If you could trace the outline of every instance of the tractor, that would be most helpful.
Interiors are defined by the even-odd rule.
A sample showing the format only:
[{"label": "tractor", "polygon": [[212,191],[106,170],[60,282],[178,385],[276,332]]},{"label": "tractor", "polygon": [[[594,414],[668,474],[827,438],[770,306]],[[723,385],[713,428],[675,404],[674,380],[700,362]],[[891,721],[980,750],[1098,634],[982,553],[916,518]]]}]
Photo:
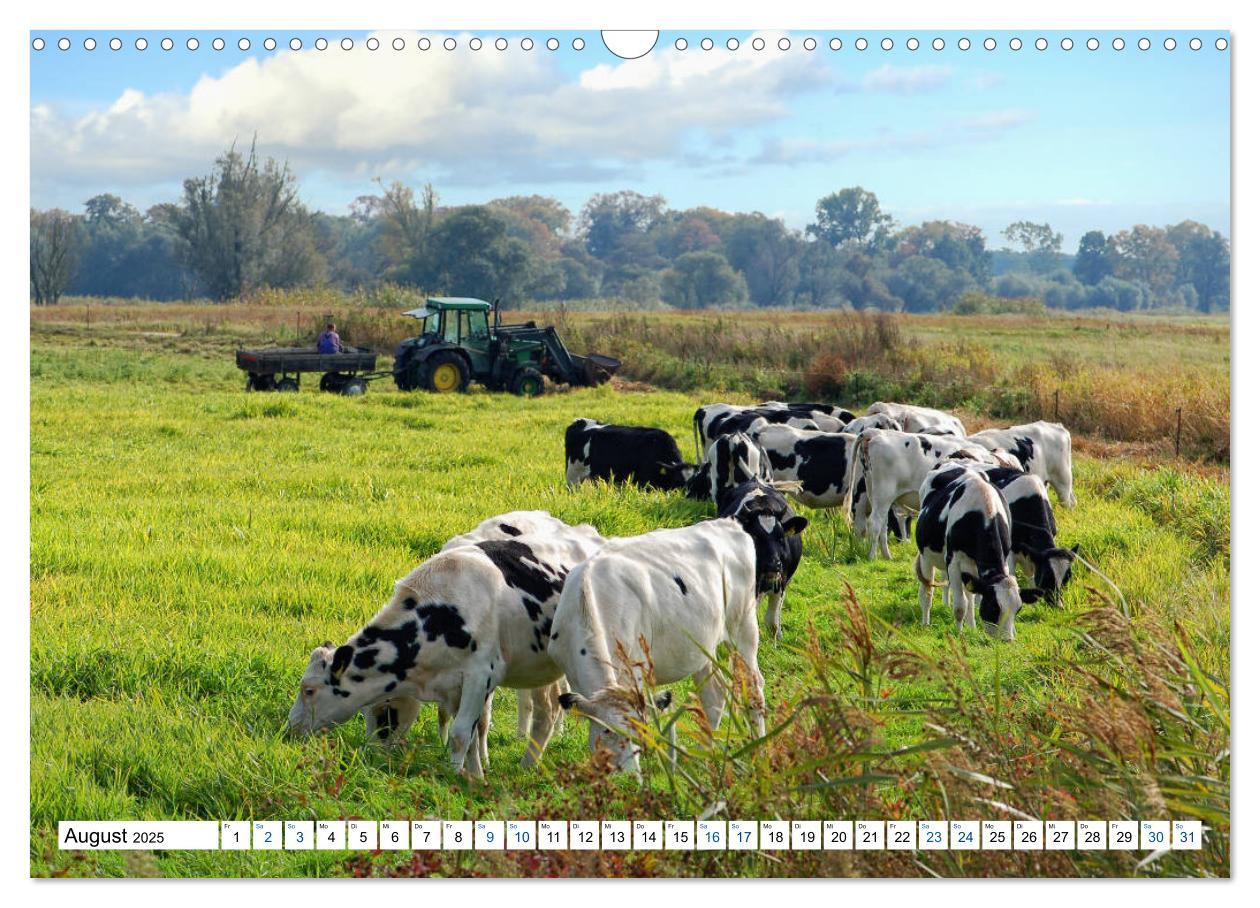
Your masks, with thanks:
[{"label": "tractor", "polygon": [[396,348],[392,375],[399,390],[423,389],[438,392],[464,391],[474,379],[491,390],[506,390],[521,396],[537,396],[544,391],[544,376],[556,382],[589,387],[606,382],[621,365],[618,359],[592,354],[583,357],[569,352],[552,326],[539,327],[533,322],[503,325],[497,299],[493,304],[478,299],[438,297],[428,299],[423,307],[403,313],[422,323],[418,335],[405,340]]}]

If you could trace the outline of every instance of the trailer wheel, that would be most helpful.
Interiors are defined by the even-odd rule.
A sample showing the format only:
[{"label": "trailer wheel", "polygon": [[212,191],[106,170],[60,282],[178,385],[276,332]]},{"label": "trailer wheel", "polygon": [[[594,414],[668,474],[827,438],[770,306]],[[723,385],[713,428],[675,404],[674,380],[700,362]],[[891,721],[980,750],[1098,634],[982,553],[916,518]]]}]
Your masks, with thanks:
[{"label": "trailer wheel", "polygon": [[299,388],[298,380],[291,378],[285,378],[276,383],[275,389],[280,392],[297,392]]},{"label": "trailer wheel", "polygon": [[366,393],[368,386],[367,380],[359,377],[349,377],[341,387],[340,393],[346,396],[361,396]]},{"label": "trailer wheel", "polygon": [[246,383],[246,391],[270,391],[275,390],[275,385],[274,376],[261,374],[249,373]]},{"label": "trailer wheel", "polygon": [[320,381],[320,390],[324,392],[337,393],[342,393],[344,388],[345,383],[349,377],[340,373],[334,372],[329,372],[322,375]]},{"label": "trailer wheel", "polygon": [[441,393],[466,390],[470,379],[468,367],[463,358],[457,353],[450,351],[440,351],[428,359],[425,386],[428,390]]},{"label": "trailer wheel", "polygon": [[508,389],[517,396],[534,397],[541,395],[544,390],[544,381],[541,372],[532,366],[525,365],[518,368],[513,374],[508,385]]}]

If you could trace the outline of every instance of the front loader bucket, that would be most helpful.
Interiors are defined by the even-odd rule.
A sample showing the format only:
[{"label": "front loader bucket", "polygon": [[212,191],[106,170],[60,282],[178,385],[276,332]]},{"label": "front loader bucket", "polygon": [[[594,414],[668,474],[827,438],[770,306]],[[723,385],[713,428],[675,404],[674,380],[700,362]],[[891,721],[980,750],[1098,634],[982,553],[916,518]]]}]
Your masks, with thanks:
[{"label": "front loader bucket", "polygon": [[597,354],[589,354],[585,356],[570,355],[579,374],[578,379],[579,383],[589,386],[595,386],[607,382],[621,366],[621,360]]}]

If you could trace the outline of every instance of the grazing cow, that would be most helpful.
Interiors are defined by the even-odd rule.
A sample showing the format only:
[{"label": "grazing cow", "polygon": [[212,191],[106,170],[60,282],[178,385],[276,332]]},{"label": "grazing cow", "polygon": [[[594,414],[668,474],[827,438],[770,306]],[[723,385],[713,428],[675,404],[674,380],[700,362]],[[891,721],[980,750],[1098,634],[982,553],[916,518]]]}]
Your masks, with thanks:
[{"label": "grazing cow", "polygon": [[719,438],[710,445],[703,460],[687,485],[687,496],[698,499],[717,501],[723,491],[754,479],[770,483],[773,479],[767,456],[758,443],[745,433],[733,433]]},{"label": "grazing cow", "polygon": [[950,414],[931,408],[905,404],[878,402],[869,406],[867,410],[868,415],[885,414],[900,423],[901,431],[913,433],[922,433],[934,430],[943,430],[945,434],[955,435],[961,438],[966,436],[966,431],[960,420]]},{"label": "grazing cow", "polygon": [[1061,502],[1068,508],[1077,504],[1073,491],[1071,434],[1062,424],[1043,421],[1033,423],[1002,429],[984,430],[969,436],[969,440],[991,451],[1000,451],[1015,457],[1024,471],[1039,477],[1056,492]]},{"label": "grazing cow", "polygon": [[1055,539],[1057,528],[1045,485],[1039,477],[1019,470],[1001,466],[951,462],[934,468],[925,484],[933,490],[941,489],[957,478],[961,470],[968,469],[979,473],[998,489],[1010,509],[1012,550],[1018,564],[1033,580],[1033,585],[1044,592],[1047,601],[1056,605],[1060,600],[1063,589],[1071,577],[1072,565],[1080,545],[1068,549],[1057,546]]},{"label": "grazing cow", "polygon": [[[773,478],[781,482],[798,482],[801,486],[794,496],[808,507],[822,508],[838,507],[850,497],[847,483],[859,438],[848,434],[797,429],[789,426],[755,423],[748,432],[763,449],[768,457]],[[849,519],[847,506],[844,519]]]},{"label": "grazing cow", "polygon": [[783,524],[764,513],[753,512],[734,518],[718,518],[684,528],[658,530],[639,536],[611,540],[601,551],[573,569],[565,584],[556,613],[548,653],[563,669],[573,691],[561,697],[561,706],[574,708],[591,720],[590,746],[611,749],[617,768],[638,771],[638,748],[634,742],[636,723],[643,722],[644,699],[638,694],[644,669],[635,667],[649,658],[654,682],[669,685],[690,675],[696,682],[708,722],[716,729],[724,712],[725,688],[714,666],[717,648],[725,642],[744,660],[751,683],[750,714],[758,737],[765,733],[764,681],[758,666],[757,598],[781,581],[789,536],[801,533],[808,521],[796,515]]},{"label": "grazing cow", "polygon": [[[870,542],[869,557],[874,558],[878,549],[885,558],[891,558],[887,538],[889,510],[897,503],[917,509],[919,488],[930,470],[939,463],[950,458],[988,463],[1002,463],[996,455],[961,438],[888,431],[873,433],[869,432],[857,439],[858,456],[851,461],[851,474],[846,488],[856,489],[859,469],[864,479],[868,502],[865,509],[865,532]],[[855,527],[861,533],[862,517],[861,513],[855,517]],[[853,502],[851,497],[843,503],[847,513],[851,509]]]},{"label": "grazing cow", "polygon": [[566,480],[570,488],[588,479],[601,479],[614,483],[632,482],[646,487],[667,490],[684,488],[696,469],[694,465],[683,462],[676,442],[668,432],[655,428],[603,424],[591,419],[576,419],[565,432]]},{"label": "grazing cow", "polygon": [[832,405],[811,403],[790,404],[771,401],[752,406],[741,406],[725,404],[713,404],[699,407],[692,418],[698,458],[704,447],[726,434],[746,431],[758,418],[770,423],[823,431],[838,431],[855,416],[850,411]]},{"label": "grazing cow", "polygon": [[[342,647],[327,645],[314,649],[288,720],[290,732],[304,734],[345,721],[359,710],[390,698],[436,702],[454,719],[447,739],[453,766],[458,772],[466,765],[473,776],[483,775],[481,748],[471,747],[485,709],[498,685],[519,689],[545,688],[560,679],[561,671],[546,653],[559,593],[570,568],[598,549],[583,538],[521,537],[504,540],[488,540],[439,552],[397,583],[391,601]],[[532,764],[540,756],[552,732],[555,714],[546,709],[535,711],[524,765]]]},{"label": "grazing cow", "polygon": [[[715,498],[719,517],[733,517],[741,520],[751,515],[768,516],[783,525],[796,516],[786,498],[780,491],[764,481],[755,479],[722,490]],[[782,572],[779,580],[771,584],[767,597],[767,605],[764,620],[767,629],[776,641],[781,638],[781,613],[787,587],[800,563],[803,550],[803,541],[800,533],[786,535],[786,550],[782,558]]]},{"label": "grazing cow", "polygon": [[1015,640],[1014,620],[1023,603],[1035,601],[1042,593],[1037,589],[1020,589],[1012,571],[1011,516],[1005,500],[988,479],[976,471],[961,469],[954,481],[933,490],[933,476],[926,477],[919,492],[923,502],[915,532],[918,553],[913,566],[920,585],[919,594],[923,626],[930,625],[935,570],[941,569],[946,575],[957,631],[961,632],[964,624],[975,627],[975,604],[971,595],[978,597],[980,617],[987,631],[1005,641]]},{"label": "grazing cow", "polygon": [[878,413],[871,415],[857,417],[849,422],[841,431],[850,434],[859,435],[868,430],[885,430],[902,431],[902,424],[890,415],[883,413]]},{"label": "grazing cow", "polygon": [[[471,531],[451,538],[441,547],[443,551],[488,540],[510,540],[518,537],[548,536],[584,540],[594,549],[603,545],[604,540],[591,524],[570,526],[544,510],[510,512],[487,518]],[[403,737],[418,716],[421,705],[420,701],[396,696],[367,707],[363,711],[369,740],[397,740]],[[522,737],[529,737],[535,711],[548,709],[558,717],[558,697],[565,689],[563,679],[548,687],[518,692],[518,734]],[[491,712],[488,705],[479,728],[479,747],[483,765],[486,761]],[[440,738],[445,742],[451,716],[438,705],[438,730]]]}]

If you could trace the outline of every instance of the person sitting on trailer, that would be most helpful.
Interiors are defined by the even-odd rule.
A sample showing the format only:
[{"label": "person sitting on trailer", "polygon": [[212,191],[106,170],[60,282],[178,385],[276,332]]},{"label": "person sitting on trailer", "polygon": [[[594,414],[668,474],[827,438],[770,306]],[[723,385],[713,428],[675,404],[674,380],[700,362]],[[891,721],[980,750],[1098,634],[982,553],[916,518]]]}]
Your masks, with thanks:
[{"label": "person sitting on trailer", "polygon": [[321,354],[331,354],[345,352],[339,336],[335,329],[334,323],[330,322],[326,326],[326,330],[320,334],[317,343],[317,352]]}]

